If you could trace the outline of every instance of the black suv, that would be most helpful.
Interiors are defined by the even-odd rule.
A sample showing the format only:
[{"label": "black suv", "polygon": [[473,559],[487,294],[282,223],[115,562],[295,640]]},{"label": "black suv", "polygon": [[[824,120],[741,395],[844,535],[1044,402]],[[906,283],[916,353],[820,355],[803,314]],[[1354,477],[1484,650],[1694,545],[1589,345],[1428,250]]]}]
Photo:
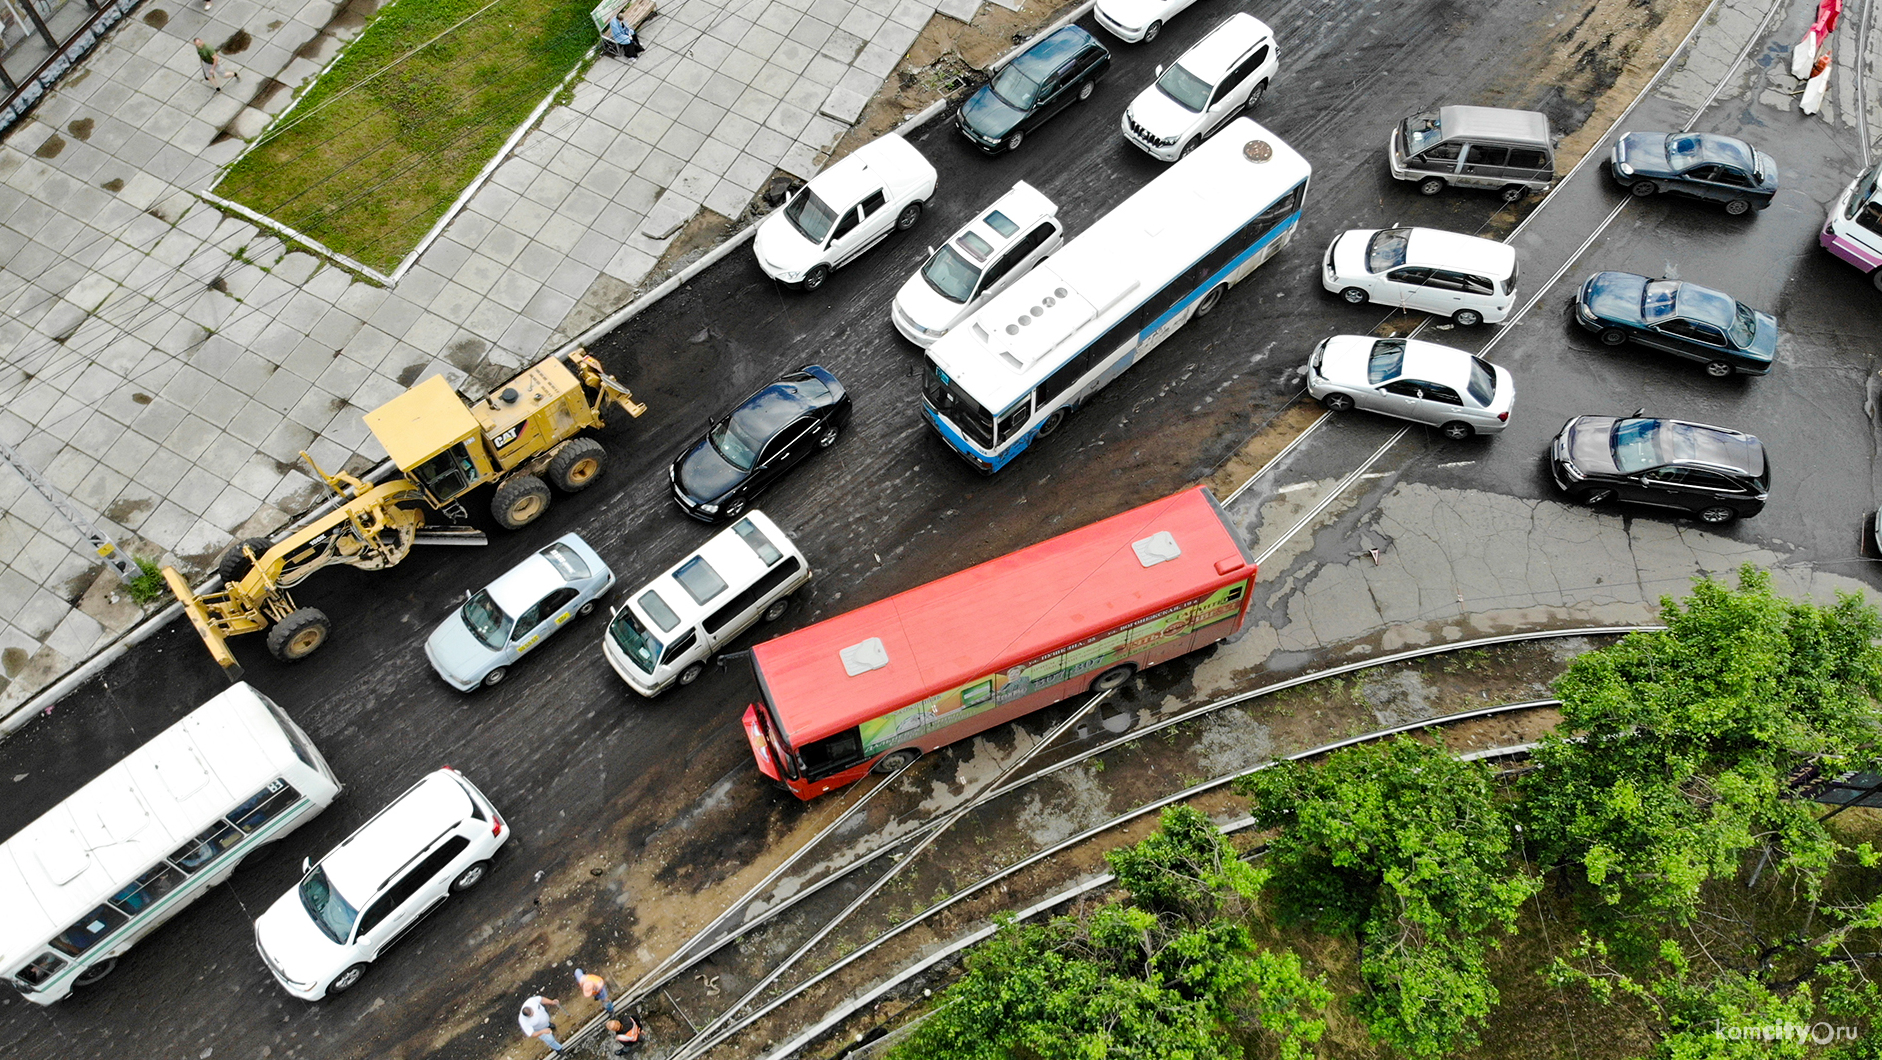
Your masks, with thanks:
[{"label": "black suv", "polygon": [[1756,437],[1723,428],[1677,420],[1641,417],[1637,412],[1634,417],[1580,416],[1568,421],[1553,441],[1550,453],[1551,472],[1557,486],[1579,503],[1596,505],[1619,501],[1679,510],[1711,525],[1758,514],[1766,503],[1771,473],[1763,445]]}]

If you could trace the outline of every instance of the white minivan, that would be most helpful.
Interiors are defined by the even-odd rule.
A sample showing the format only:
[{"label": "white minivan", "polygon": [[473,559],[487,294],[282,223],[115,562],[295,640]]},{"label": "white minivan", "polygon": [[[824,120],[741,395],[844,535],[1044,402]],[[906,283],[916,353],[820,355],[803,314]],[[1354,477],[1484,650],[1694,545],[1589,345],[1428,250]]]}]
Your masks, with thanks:
[{"label": "white minivan", "polygon": [[1373,302],[1447,316],[1460,326],[1502,322],[1513,310],[1518,271],[1516,249],[1505,242],[1429,228],[1395,227],[1377,230],[1348,230],[1330,244],[1323,261],[1323,286],[1353,305]]},{"label": "white minivan", "polygon": [[602,640],[605,657],[620,677],[639,694],[651,698],[675,684],[687,685],[697,680],[712,655],[755,623],[776,620],[788,610],[790,595],[810,580],[812,573],[804,556],[775,523],[755,509],[712,538],[698,550],[628,597],[616,610]]},{"label": "white minivan", "polygon": [[304,877],[255,920],[256,947],[269,970],[290,994],[308,1001],[333,996],[353,987],[377,958],[449,897],[468,890],[484,879],[499,848],[510,838],[511,830],[482,792],[449,766],[425,776],[315,864],[303,864]]},{"label": "white minivan", "polygon": [[1265,23],[1243,11],[1230,16],[1168,67],[1158,67],[1158,79],[1131,102],[1120,120],[1125,139],[1163,161],[1174,161],[1195,149],[1204,139],[1246,109],[1259,102],[1279,67],[1274,34]]},{"label": "white minivan", "polygon": [[999,199],[979,213],[944,243],[904,284],[892,302],[891,318],[899,333],[924,349],[945,335],[955,325],[1062,245],[1064,227],[1057,217],[1057,204],[1022,180]]},{"label": "white minivan", "polygon": [[931,163],[899,134],[891,133],[863,145],[810,180],[758,226],[752,245],[760,268],[773,279],[811,291],[821,286],[833,270],[844,266],[893,232],[914,227],[936,187],[937,171]]}]

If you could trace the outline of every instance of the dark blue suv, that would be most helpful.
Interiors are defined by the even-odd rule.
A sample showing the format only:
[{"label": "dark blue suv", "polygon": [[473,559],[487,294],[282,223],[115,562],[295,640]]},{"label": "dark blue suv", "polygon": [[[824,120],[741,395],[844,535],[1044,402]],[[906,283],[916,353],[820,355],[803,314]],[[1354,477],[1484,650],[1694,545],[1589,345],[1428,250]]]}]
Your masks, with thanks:
[{"label": "dark blue suv", "polygon": [[957,117],[960,131],[981,150],[991,154],[1016,149],[1028,133],[1074,100],[1087,100],[1112,61],[1109,51],[1087,31],[1072,24],[1038,40],[999,71],[962,105]]}]

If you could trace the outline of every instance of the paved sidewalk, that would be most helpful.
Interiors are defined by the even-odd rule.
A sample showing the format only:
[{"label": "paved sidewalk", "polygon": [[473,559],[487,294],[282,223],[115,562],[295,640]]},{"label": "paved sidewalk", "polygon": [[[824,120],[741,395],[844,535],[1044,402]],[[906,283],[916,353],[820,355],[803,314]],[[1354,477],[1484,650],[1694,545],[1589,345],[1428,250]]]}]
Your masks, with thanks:
[{"label": "paved sidewalk", "polygon": [[[702,207],[736,218],[777,169],[812,175],[937,11],[935,0],[672,0],[643,28],[647,52],[631,64],[600,57],[565,105],[551,109],[393,290],[371,286],[194,197],[344,44],[330,0],[221,0],[208,14],[196,3],[147,3],[0,147],[0,435],[133,552],[203,571],[233,538],[271,532],[325,491],[297,462],[305,448],[326,468],[367,466],[383,457],[359,415],[434,373],[476,395],[626,303],[682,226]],[[16,473],[0,469],[0,713],[5,713],[126,631],[143,613]],[[192,37],[239,47],[227,59],[243,75],[218,94],[198,76]],[[979,0],[944,0],[939,9],[964,21],[980,10]]]}]

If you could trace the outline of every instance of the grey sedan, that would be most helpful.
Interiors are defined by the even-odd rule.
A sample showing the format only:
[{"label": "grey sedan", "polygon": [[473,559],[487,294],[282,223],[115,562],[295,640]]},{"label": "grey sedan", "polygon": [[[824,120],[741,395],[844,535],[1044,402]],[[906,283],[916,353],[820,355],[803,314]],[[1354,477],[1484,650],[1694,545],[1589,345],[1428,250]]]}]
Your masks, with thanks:
[{"label": "grey sedan", "polygon": [[574,618],[592,613],[598,600],[614,585],[615,575],[597,553],[576,533],[569,533],[526,559],[483,589],[467,595],[465,603],[433,632],[424,646],[429,663],[447,683],[462,691],[499,684],[511,665]]}]

